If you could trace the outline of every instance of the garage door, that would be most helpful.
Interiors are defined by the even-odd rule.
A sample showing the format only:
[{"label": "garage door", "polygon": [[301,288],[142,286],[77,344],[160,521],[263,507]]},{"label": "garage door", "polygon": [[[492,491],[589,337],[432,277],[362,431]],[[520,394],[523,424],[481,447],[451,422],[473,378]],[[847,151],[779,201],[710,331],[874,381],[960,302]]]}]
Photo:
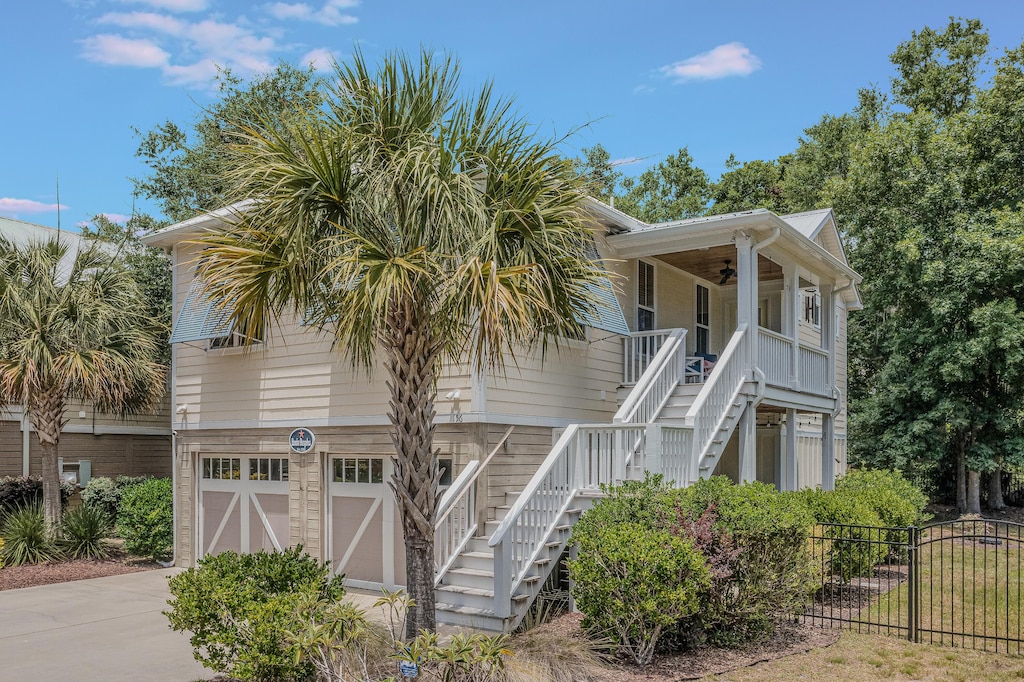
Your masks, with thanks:
[{"label": "garage door", "polygon": [[245,553],[267,550],[282,550],[288,546],[289,532],[289,506],[288,459],[279,457],[232,456],[200,457],[199,504],[199,557],[229,550]]}]

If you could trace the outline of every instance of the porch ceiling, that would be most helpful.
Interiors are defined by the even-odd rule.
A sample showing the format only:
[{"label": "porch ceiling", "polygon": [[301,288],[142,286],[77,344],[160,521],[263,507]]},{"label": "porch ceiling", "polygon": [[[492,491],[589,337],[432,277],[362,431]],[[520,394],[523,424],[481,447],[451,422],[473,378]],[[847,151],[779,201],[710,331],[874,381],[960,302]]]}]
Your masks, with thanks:
[{"label": "porch ceiling", "polygon": [[[737,264],[737,254],[735,245],[722,245],[702,250],[701,249],[663,254],[655,257],[672,266],[717,284],[721,279],[720,271],[725,267],[725,261],[730,260],[730,267],[735,268]],[[784,276],[782,266],[767,258],[759,253],[758,258],[758,278],[760,282],[782,280]],[[735,278],[730,280],[730,284],[736,284]]]}]

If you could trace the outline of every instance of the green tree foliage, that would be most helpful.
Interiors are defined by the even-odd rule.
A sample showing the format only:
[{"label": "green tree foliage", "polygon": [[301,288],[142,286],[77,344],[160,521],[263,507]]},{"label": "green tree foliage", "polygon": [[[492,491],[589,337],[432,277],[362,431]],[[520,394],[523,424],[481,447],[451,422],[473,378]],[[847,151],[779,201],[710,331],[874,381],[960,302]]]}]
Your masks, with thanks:
[{"label": "green tree foliage", "polygon": [[617,199],[616,207],[632,216],[649,223],[663,222],[700,216],[706,214],[711,188],[708,174],[694,164],[688,149],[684,147],[675,154],[671,154],[663,161],[634,178],[625,178],[622,182],[624,194]]},{"label": "green tree foliage", "polygon": [[136,321],[147,328],[157,341],[157,353],[155,359],[162,364],[170,365],[170,349],[168,343],[171,325],[172,278],[170,260],[158,249],[146,246],[139,241],[141,236],[161,228],[164,224],[147,215],[136,215],[129,219],[125,225],[118,225],[102,214],[94,217],[90,224],[81,228],[84,237],[107,244],[106,248],[116,252],[115,264],[124,267],[135,281],[141,294],[145,314]]},{"label": "green tree foliage", "polygon": [[272,126],[294,106],[303,103],[313,106],[319,103],[318,80],[312,67],[302,69],[282,62],[271,72],[247,84],[226,69],[219,73],[219,99],[203,111],[189,127],[168,120],[145,133],[135,130],[141,141],[135,155],[150,168],[149,175],[133,180],[140,195],[157,201],[165,217],[174,223],[203,212],[220,208],[229,203],[226,191],[226,164],[230,163],[229,144],[243,142],[239,134],[244,127]]},{"label": "green tree foliage", "polygon": [[622,173],[616,170],[611,161],[611,154],[599,143],[591,147],[582,149],[583,158],[577,158],[572,161],[573,170],[579,175],[584,184],[584,191],[590,196],[607,203],[611,201],[616,196],[618,186],[622,178]]},{"label": "green tree foliage", "polygon": [[719,214],[751,210],[759,208],[766,208],[777,213],[787,213],[782,181],[785,167],[782,162],[757,160],[740,163],[732,154],[725,163],[727,170],[713,186],[711,196],[713,202],[712,213]]}]

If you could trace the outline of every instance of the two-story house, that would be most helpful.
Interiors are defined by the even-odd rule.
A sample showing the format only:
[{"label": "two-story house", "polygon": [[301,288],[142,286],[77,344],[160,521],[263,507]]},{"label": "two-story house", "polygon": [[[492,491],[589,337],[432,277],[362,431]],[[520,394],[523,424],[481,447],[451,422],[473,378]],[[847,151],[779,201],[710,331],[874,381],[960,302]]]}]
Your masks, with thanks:
[{"label": "two-story house", "polygon": [[[502,629],[516,624],[566,547],[572,523],[603,485],[658,472],[681,486],[714,474],[772,483],[782,489],[831,484],[846,469],[846,324],[848,311],[859,307],[858,276],[847,263],[833,213],[829,209],[785,216],[761,210],[647,225],[594,200],[588,204],[597,249],[612,273],[616,292],[589,326],[587,338],[545,358],[518,357],[503,376],[481,375],[464,366],[448,367],[438,386],[435,444],[449,473],[436,529],[438,621]],[[146,243],[166,249],[175,263],[172,403],[176,406],[177,558],[182,566],[227,548],[245,552],[302,544],[308,552],[327,561],[354,586],[401,584],[405,570],[402,532],[387,481],[391,471],[387,395],[381,376],[364,377],[298,318],[266,331],[262,339],[239,338],[228,316],[204,298],[192,275],[199,247],[190,241],[210,231],[228,229],[235,207],[199,216],[146,237]]]}]

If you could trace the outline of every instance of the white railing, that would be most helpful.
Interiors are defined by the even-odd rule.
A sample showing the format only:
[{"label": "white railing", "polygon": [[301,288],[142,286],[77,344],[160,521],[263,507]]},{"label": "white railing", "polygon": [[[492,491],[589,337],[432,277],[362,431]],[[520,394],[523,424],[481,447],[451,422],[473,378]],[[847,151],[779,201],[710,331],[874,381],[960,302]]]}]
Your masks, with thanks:
[{"label": "white railing", "polygon": [[686,416],[686,424],[693,427],[694,449],[695,456],[691,459],[691,476],[696,476],[699,463],[705,452],[711,445],[721,423],[744,382],[749,379],[746,365],[748,342],[747,324],[741,324],[737,328],[704,386],[691,406]]},{"label": "white railing", "polygon": [[640,447],[640,457],[631,457],[635,443],[643,441],[646,425],[569,426],[507,514],[488,542],[494,551],[494,578],[495,614],[503,618],[511,614],[511,598],[533,564],[546,548],[546,542],[578,493],[584,491],[599,491],[602,485],[616,485],[627,479],[642,478],[644,469],[643,454],[646,448]]},{"label": "white railing", "polygon": [[686,427],[677,427],[661,426],[661,441],[662,445],[661,458],[661,472],[667,482],[675,482],[675,487],[683,487],[695,482],[692,476],[690,460],[693,456],[693,429]]},{"label": "white railing", "polygon": [[674,329],[662,343],[658,352],[651,360],[646,369],[636,382],[636,385],[613,418],[613,423],[648,423],[654,419],[677,386],[683,380],[685,357],[686,329]]},{"label": "white railing", "polygon": [[800,370],[799,375],[802,390],[823,395],[831,395],[828,378],[828,367],[829,355],[827,351],[801,344],[799,348]]},{"label": "white railing", "polygon": [[478,530],[479,500],[479,477],[510,435],[514,427],[510,427],[482,463],[478,460],[471,461],[454,481],[441,498],[436,515],[434,540],[435,552],[435,585],[440,583],[466,545]]},{"label": "white railing", "polygon": [[669,337],[673,330],[653,330],[655,331],[634,332],[623,339],[624,346],[623,385],[631,385],[636,383],[643,374],[660,350],[662,345]]},{"label": "white railing", "polygon": [[773,331],[758,327],[758,350],[757,363],[765,375],[766,383],[788,388],[791,374],[792,339]]}]

